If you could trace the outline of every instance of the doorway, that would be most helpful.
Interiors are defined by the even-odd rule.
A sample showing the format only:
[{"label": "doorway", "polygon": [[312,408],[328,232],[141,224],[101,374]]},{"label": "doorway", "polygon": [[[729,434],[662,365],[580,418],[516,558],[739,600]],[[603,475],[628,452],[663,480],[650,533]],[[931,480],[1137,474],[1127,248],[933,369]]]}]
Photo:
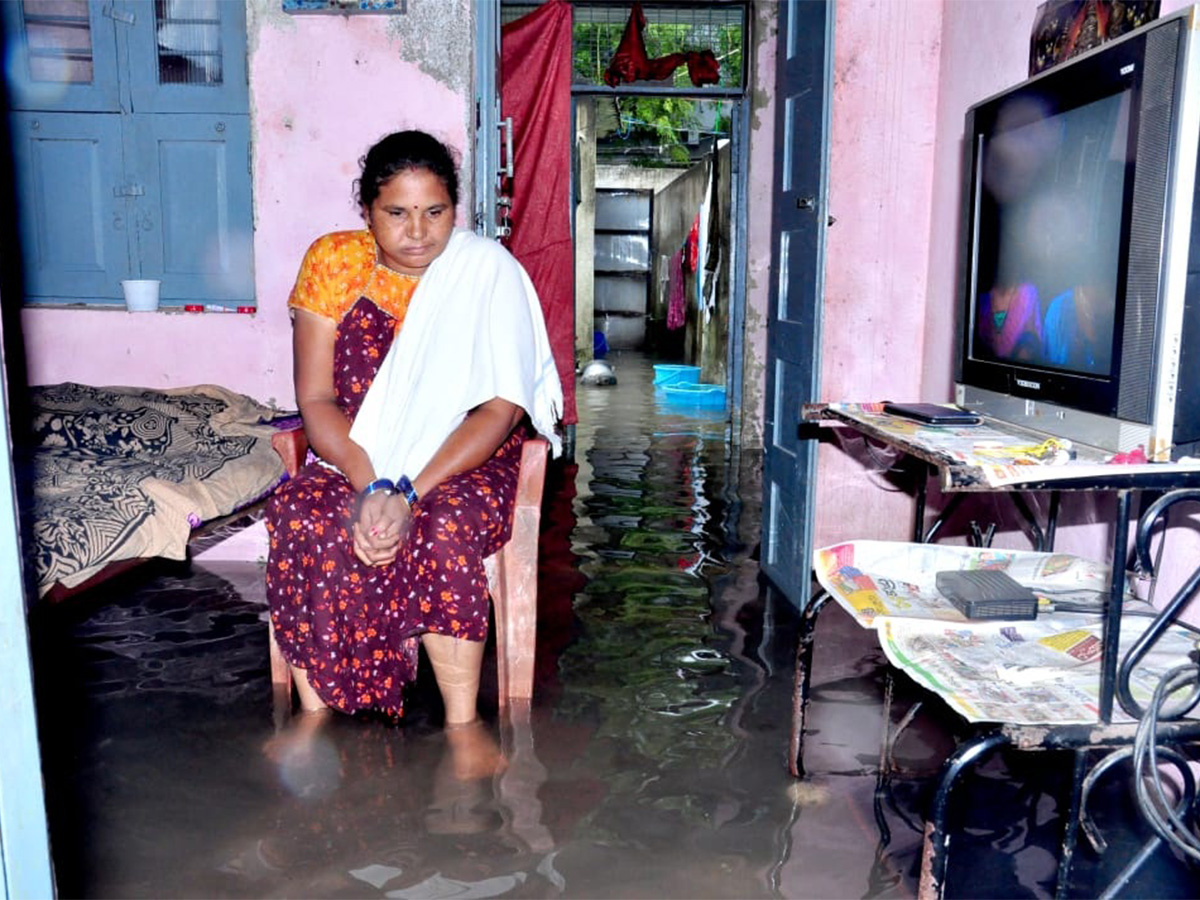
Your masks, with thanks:
[{"label": "doorway", "polygon": [[576,169],[579,173],[575,218],[577,358],[601,357],[606,350],[638,350],[655,362],[699,367],[699,382],[724,387],[733,379],[731,318],[735,302],[730,262],[741,254],[735,237],[733,164],[741,139],[734,124],[740,121],[741,99],[696,99],[686,96],[587,95],[576,98]]},{"label": "doorway", "polygon": [[[744,274],[739,272],[745,236],[744,206],[745,136],[748,130],[743,43],[747,33],[748,3],[645,4],[576,2],[571,5],[571,92],[573,123],[570,208],[575,261],[574,296],[574,360],[577,371],[609,351],[637,350],[656,362],[685,364],[698,370],[702,381],[720,390],[721,406],[733,419],[740,418]],[[500,13],[504,26],[538,10],[539,5],[503,3]],[[619,69],[620,59],[641,65]]]}]

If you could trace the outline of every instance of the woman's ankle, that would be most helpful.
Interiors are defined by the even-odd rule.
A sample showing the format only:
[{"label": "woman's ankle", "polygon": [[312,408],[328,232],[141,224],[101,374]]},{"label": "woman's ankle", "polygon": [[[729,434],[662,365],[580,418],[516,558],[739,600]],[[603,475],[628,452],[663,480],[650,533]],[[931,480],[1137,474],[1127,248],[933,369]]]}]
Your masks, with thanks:
[{"label": "woman's ankle", "polygon": [[307,670],[291,665],[291,672],[298,696],[301,712],[319,712],[329,708],[328,704],[321,698],[311,683]]},{"label": "woman's ankle", "polygon": [[483,642],[469,641],[435,633],[427,633],[421,638],[432,667],[444,705],[444,721],[447,726],[465,724],[477,719],[477,701],[483,652]]}]

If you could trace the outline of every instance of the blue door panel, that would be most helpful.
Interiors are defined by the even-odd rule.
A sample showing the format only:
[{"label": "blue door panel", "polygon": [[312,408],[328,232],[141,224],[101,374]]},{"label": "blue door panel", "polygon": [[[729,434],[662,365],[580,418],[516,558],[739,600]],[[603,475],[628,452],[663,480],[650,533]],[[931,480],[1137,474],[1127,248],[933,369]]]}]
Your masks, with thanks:
[{"label": "blue door panel", "polygon": [[799,433],[802,404],[817,400],[820,366],[820,343],[826,199],[829,53],[832,46],[832,11],[830,3],[789,0],[778,4],[777,132],[781,149],[774,188],[773,233],[777,236],[773,256],[767,332],[767,397],[765,415],[763,571],[789,600],[803,608],[809,595],[816,447]]},{"label": "blue door panel", "polygon": [[114,115],[79,115],[47,113],[16,113],[11,117],[15,163],[24,176],[16,182],[27,297],[42,300],[116,299],[121,296],[119,281],[129,275],[129,259],[125,230],[128,225],[122,181],[120,116]]},{"label": "blue door panel", "polygon": [[[25,4],[11,0],[0,1],[0,13],[7,45],[6,74],[9,87],[11,108],[20,110],[87,111],[115,112],[120,110],[116,39],[111,16],[106,14],[107,6],[97,2],[86,4],[86,16],[73,21],[70,16],[36,16],[37,7],[29,7],[28,21]],[[76,81],[72,78],[87,78],[91,80]],[[74,74],[66,73],[72,67]]]},{"label": "blue door panel", "polygon": [[200,300],[247,304],[253,297],[251,185],[249,167],[249,116],[177,115],[133,116],[136,154],[147,192],[138,205],[138,235],[143,277],[162,279],[162,298],[179,301]]}]

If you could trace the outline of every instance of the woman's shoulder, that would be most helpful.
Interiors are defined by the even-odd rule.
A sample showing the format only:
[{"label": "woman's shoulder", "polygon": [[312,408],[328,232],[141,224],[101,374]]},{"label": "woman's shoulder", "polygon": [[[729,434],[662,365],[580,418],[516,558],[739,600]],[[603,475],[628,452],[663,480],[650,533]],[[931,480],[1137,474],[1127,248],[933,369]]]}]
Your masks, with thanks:
[{"label": "woman's shoulder", "polygon": [[338,321],[348,308],[346,303],[355,301],[370,278],[375,262],[375,251],[372,237],[368,231],[341,231],[329,233],[318,238],[310,245],[302,263],[289,302],[290,307],[305,309]]},{"label": "woman's shoulder", "polygon": [[468,229],[463,228],[455,230],[452,239],[461,261],[469,260],[473,263],[498,265],[499,266],[519,266],[518,261],[512,253],[497,240],[480,235]]},{"label": "woman's shoulder", "polygon": [[340,258],[348,260],[361,260],[373,265],[375,255],[372,234],[366,229],[329,232],[315,239],[310,245],[305,256],[310,258],[326,260]]}]

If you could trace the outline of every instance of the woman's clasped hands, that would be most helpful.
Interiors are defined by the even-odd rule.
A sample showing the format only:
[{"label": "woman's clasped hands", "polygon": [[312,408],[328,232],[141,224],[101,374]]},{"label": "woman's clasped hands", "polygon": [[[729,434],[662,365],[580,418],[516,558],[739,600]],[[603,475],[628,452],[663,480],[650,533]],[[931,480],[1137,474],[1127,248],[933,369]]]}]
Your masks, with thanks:
[{"label": "woman's clasped hands", "polygon": [[362,498],[353,528],[353,542],[355,555],[365,564],[372,567],[391,564],[395,560],[400,543],[407,532],[412,520],[412,512],[405,498],[401,495],[378,492]]}]

